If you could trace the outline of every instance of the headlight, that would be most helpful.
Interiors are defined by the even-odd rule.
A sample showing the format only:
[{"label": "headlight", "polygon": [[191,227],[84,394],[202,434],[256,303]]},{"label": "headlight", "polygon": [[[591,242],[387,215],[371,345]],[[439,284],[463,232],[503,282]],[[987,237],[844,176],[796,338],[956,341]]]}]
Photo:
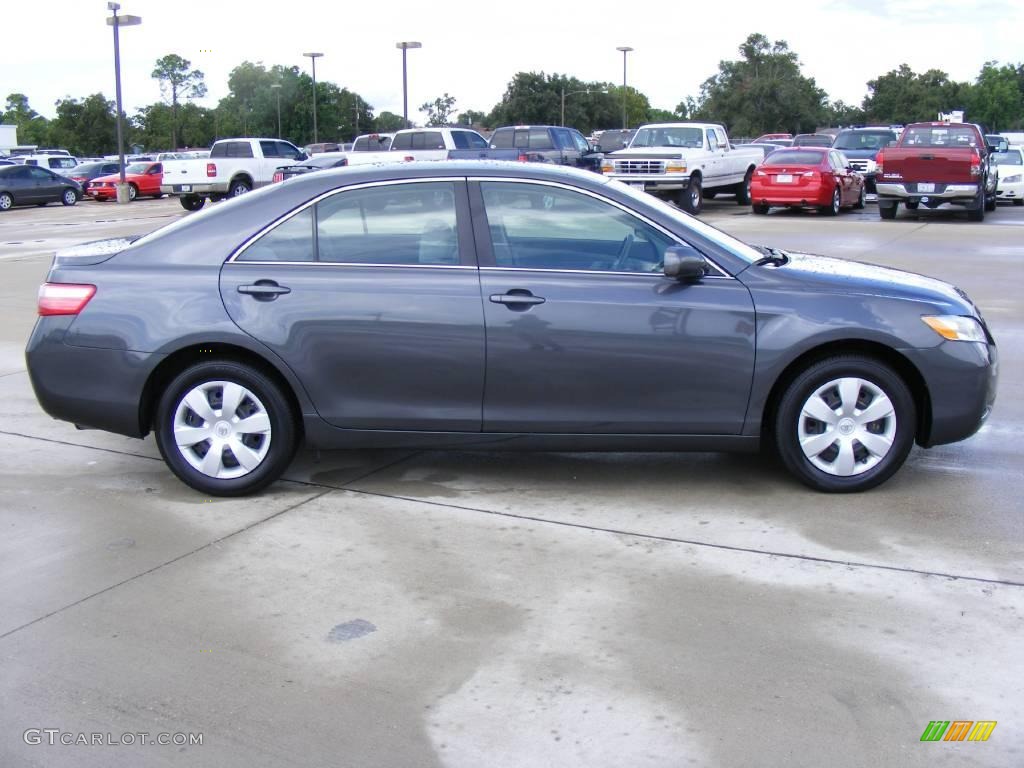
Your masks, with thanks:
[{"label": "headlight", "polygon": [[1015,174],[1017,175],[1009,176],[1002,180],[1003,183],[1020,183],[1024,178],[1024,174]]},{"label": "headlight", "polygon": [[986,337],[983,329],[978,321],[971,317],[947,315],[945,316],[922,316],[922,320],[938,334],[947,340],[977,342],[986,342]]},{"label": "headlight", "polygon": [[614,172],[614,163],[609,160],[602,161],[601,170],[605,174]]}]

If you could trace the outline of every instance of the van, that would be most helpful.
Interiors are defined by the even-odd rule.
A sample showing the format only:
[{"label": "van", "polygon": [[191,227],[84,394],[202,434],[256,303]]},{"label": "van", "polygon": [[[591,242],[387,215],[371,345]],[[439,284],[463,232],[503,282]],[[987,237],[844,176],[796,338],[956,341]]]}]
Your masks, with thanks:
[{"label": "van", "polygon": [[36,165],[51,170],[56,173],[64,175],[71,169],[79,164],[77,158],[69,155],[36,154],[24,157],[24,164],[29,165]]}]

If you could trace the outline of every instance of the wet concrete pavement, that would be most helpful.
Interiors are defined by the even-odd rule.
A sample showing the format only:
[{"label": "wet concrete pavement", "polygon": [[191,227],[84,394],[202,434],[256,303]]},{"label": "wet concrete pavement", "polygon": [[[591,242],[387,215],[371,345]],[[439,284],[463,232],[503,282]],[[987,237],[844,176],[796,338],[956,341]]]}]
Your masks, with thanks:
[{"label": "wet concrete pavement", "polygon": [[[710,454],[514,454],[424,451],[301,453],[283,481],[256,499],[204,499],[172,478],[152,443],[75,429],[44,416],[33,399],[20,353],[34,320],[35,289],[49,265],[45,252],[69,236],[50,224],[71,213],[81,240],[150,229],[181,214],[173,200],[16,211],[0,218],[0,689],[0,765],[5,766],[606,766],[884,765],[1015,766],[1024,762],[1024,674],[1020,670],[1024,604],[1024,490],[1019,449],[1024,417],[1017,395],[1022,377],[1024,210],[1002,207],[981,225],[942,215],[881,223],[874,208],[833,219],[784,211],[761,217],[717,199],[703,218],[749,241],[899,266],[955,282],[979,303],[1001,347],[1000,396],[989,425],[967,442],[913,453],[906,467],[885,486],[858,496],[827,496],[804,490],[763,457]],[[203,733],[202,746],[25,744],[24,731],[35,728],[72,733]],[[920,743],[929,720],[998,720],[985,743]]]}]

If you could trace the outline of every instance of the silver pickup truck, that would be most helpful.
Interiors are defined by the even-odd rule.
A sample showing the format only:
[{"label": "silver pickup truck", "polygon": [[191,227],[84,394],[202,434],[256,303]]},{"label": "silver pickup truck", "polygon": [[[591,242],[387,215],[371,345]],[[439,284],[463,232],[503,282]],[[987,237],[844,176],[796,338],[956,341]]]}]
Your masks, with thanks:
[{"label": "silver pickup truck", "polygon": [[628,147],[606,155],[601,168],[604,174],[654,195],[674,201],[685,211],[695,215],[702,209],[704,196],[712,197],[719,193],[734,193],[739,205],[750,205],[750,185],[755,167],[764,158],[759,150],[733,149],[723,125],[703,123],[659,123],[645,125],[637,130]]}]

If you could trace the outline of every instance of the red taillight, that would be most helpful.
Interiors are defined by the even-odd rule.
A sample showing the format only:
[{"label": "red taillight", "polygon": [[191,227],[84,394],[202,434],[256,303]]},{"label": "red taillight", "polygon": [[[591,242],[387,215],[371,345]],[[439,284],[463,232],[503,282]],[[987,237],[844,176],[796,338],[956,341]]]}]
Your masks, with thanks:
[{"label": "red taillight", "polygon": [[283,181],[284,176],[283,172],[278,171],[273,174],[272,178],[272,182],[274,183]]},{"label": "red taillight", "polygon": [[216,177],[217,173],[216,163],[207,163],[206,168],[206,173],[207,177]]},{"label": "red taillight", "polygon": [[876,167],[876,174],[880,176],[883,172],[884,162],[884,151],[880,150],[877,154],[875,159]]},{"label": "red taillight", "polygon": [[529,158],[527,154],[523,152],[520,152],[517,158],[518,163],[519,162],[528,162]]},{"label": "red taillight", "polygon": [[972,154],[970,172],[971,176],[981,176],[981,157],[976,152]]},{"label": "red taillight", "polygon": [[38,299],[38,314],[42,316],[65,315],[76,315],[81,312],[96,292],[96,286],[88,284],[69,284],[45,283],[39,288]]}]

